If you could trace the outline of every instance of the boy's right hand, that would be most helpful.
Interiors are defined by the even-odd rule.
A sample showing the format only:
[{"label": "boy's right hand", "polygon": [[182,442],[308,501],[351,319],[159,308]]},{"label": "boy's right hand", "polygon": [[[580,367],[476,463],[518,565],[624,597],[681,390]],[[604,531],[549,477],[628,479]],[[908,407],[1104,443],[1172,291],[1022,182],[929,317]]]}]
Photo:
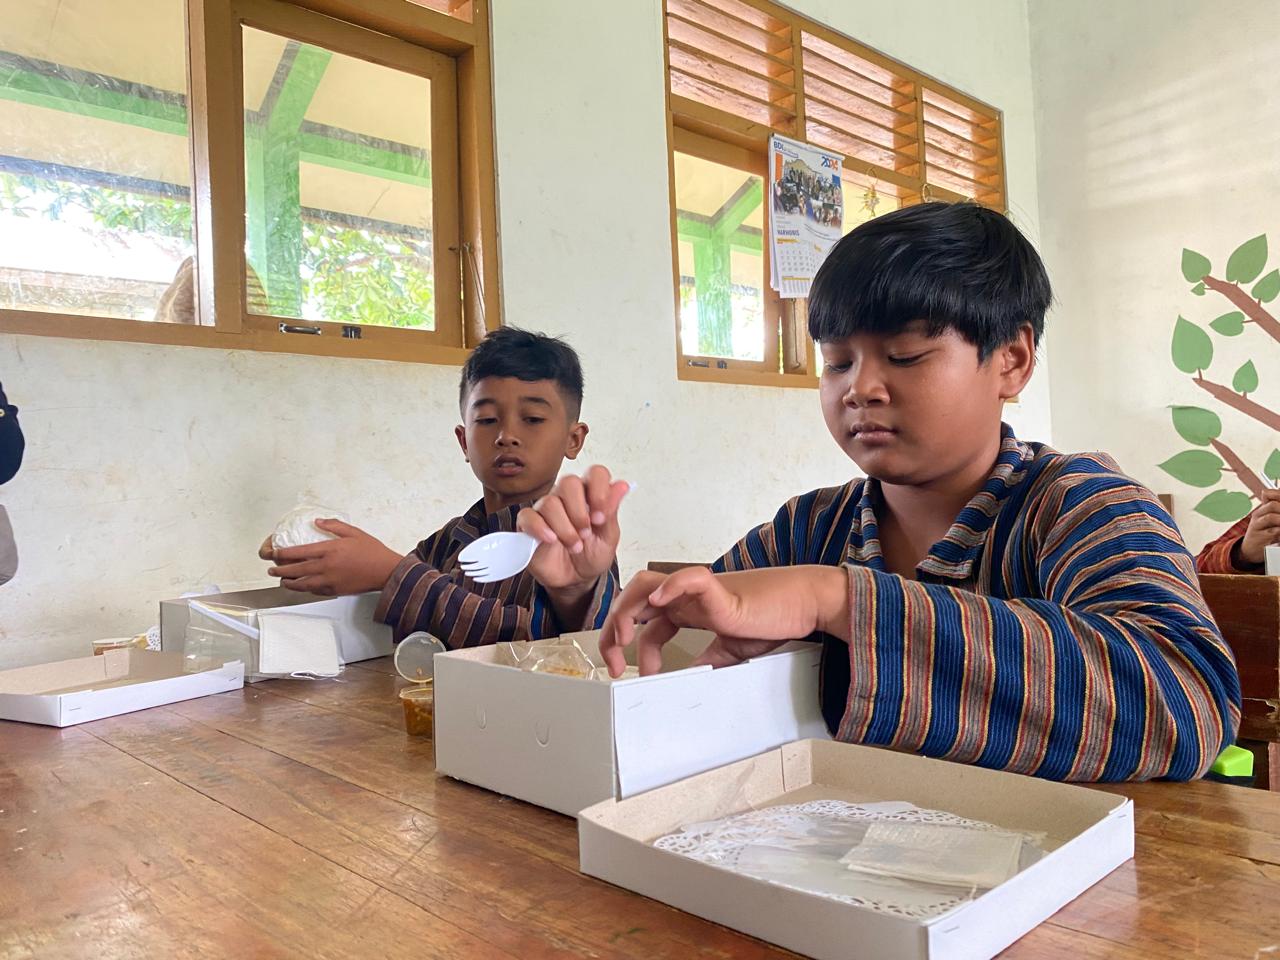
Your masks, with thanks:
[{"label": "boy's right hand", "polygon": [[567,476],[559,480],[552,490],[532,507],[520,511],[516,528],[541,542],[528,567],[531,574],[550,593],[557,607],[591,591],[600,577],[608,572],[615,562],[620,533],[617,513],[621,502],[632,487],[628,482],[614,479],[605,467],[597,465],[590,468],[583,477]]}]

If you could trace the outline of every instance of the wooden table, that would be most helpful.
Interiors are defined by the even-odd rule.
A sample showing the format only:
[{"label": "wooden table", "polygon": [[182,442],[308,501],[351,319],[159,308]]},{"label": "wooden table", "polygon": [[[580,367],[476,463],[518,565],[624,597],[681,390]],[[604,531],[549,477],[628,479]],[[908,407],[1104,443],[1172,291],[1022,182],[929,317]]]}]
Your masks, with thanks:
[{"label": "wooden table", "polygon": [[[756,958],[791,954],[578,873],[575,823],[568,818],[434,775],[431,742],[406,738],[396,691],[402,684],[385,660],[348,668],[340,682],[282,681],[66,729],[0,722],[0,958],[393,957],[415,958]],[[1264,949],[1280,943],[1280,799],[1263,791],[1198,782],[1122,786],[1137,806],[1137,856],[1004,953],[1007,958],[1274,958]]]}]

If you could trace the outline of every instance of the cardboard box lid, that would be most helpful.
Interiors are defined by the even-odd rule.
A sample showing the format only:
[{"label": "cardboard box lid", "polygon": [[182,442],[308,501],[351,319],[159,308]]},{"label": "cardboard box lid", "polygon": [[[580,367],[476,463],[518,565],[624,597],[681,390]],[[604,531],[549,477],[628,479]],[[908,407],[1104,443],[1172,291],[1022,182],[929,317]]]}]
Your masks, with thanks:
[{"label": "cardboard box lid", "polygon": [[183,655],[126,648],[107,651],[99,655],[0,671],[0,718],[63,726],[242,687],[245,666],[237,660],[200,673],[185,673]]},{"label": "cardboard box lid", "polygon": [[800,740],[741,761],[699,774],[626,800],[606,800],[583,811],[580,815],[646,844],[694,820],[703,821],[775,803],[799,803],[820,797],[862,802],[901,800],[1019,831],[1046,833],[1050,840],[1073,837],[1116,812],[1132,805],[1127,798],[1078,786],[881,748],[824,740]]},{"label": "cardboard box lid", "polygon": [[[579,813],[580,861],[582,871],[766,940],[820,958],[845,958],[851,943],[859,943],[860,956],[888,960],[954,960],[991,957],[1133,855],[1133,804],[1126,798],[1074,786],[869,747],[824,741],[802,741],[623,800],[605,800]],[[996,888],[942,916],[918,920],[883,913],[783,887],[657,849],[651,842],[692,822],[713,820],[751,809],[818,799],[841,799],[853,802],[902,800],[1015,830],[1047,833],[1047,856]]]},{"label": "cardboard box lid", "polygon": [[51,695],[157,679],[182,673],[181,655],[154,653],[149,657],[141,656],[145,651],[124,648],[108,650],[101,654],[29,666],[0,672],[0,694],[23,695]]}]

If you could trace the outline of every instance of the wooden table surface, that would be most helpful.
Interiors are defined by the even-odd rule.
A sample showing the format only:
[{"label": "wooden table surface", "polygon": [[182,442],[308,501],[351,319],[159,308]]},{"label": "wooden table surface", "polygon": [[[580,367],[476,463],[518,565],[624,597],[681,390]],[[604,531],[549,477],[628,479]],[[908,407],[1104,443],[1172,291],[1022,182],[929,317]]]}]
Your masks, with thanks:
[{"label": "wooden table surface", "polygon": [[[357,957],[453,958],[764,958],[792,954],[579,874],[574,820],[434,775],[431,742],[405,737],[396,692],[403,683],[384,659],[353,666],[337,681],[272,681],[228,693],[60,730],[0,721],[0,958]],[[1010,958],[1280,958],[1280,797],[1263,791],[1201,782],[1111,787],[1135,799],[1137,856],[1001,955]]]}]

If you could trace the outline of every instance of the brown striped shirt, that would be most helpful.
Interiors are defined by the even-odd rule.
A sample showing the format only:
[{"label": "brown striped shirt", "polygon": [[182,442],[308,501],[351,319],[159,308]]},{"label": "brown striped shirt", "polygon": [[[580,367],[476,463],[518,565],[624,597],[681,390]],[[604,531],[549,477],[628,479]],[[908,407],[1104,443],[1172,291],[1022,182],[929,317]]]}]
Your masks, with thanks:
[{"label": "brown striped shirt", "polygon": [[[374,618],[392,626],[396,643],[414,631],[425,631],[442,640],[450,649],[499,642],[531,640],[558,635],[563,630],[542,590],[535,593],[535,581],[527,570],[505,581],[478,584],[466,577],[458,565],[458,555],[468,544],[491,532],[515,531],[517,515],[526,504],[516,505],[486,515],[483,499],[422,542],[401,561],[384,588]],[[590,605],[586,627],[567,625],[571,629],[600,629],[617,590],[617,566],[598,583]]]}]

